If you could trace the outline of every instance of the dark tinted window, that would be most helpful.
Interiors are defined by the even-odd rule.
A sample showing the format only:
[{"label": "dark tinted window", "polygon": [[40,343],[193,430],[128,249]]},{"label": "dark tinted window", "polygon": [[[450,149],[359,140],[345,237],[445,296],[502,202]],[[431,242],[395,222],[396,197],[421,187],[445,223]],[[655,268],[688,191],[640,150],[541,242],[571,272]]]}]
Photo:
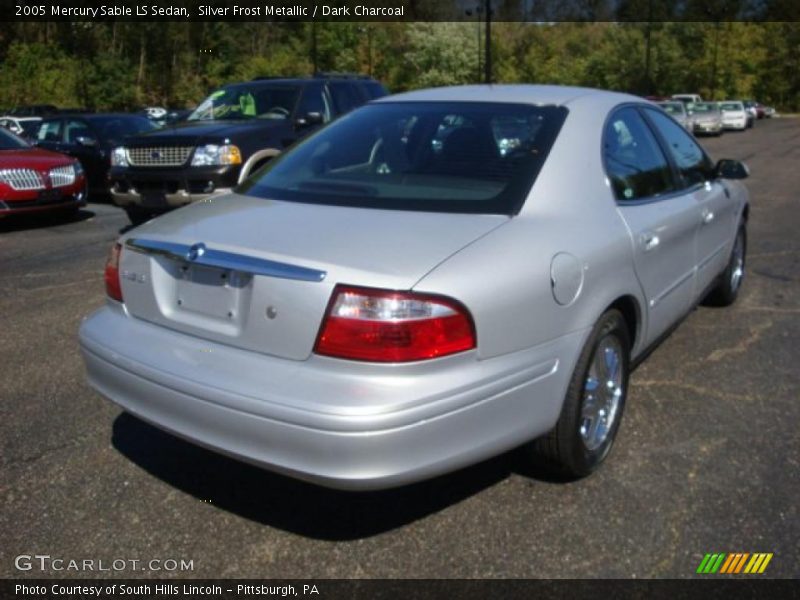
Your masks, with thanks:
[{"label": "dark tinted window", "polygon": [[118,142],[123,140],[127,136],[154,130],[158,127],[151,121],[144,117],[117,115],[119,116],[111,116],[95,118],[91,119],[91,125],[92,129],[96,134],[100,142]]},{"label": "dark tinted window", "polygon": [[89,126],[85,121],[81,120],[68,119],[65,123],[65,139],[66,143],[77,143],[78,138],[89,138],[94,139],[94,135]]},{"label": "dark tinted window", "polygon": [[684,185],[688,187],[708,180],[713,169],[713,164],[695,140],[681,127],[657,111],[650,110],[646,112],[667,144],[670,153],[684,181]]},{"label": "dark tinted window", "polygon": [[341,118],[273,161],[258,177],[249,180],[240,188],[243,193],[265,198],[303,202],[404,210],[513,214],[521,207],[553,143],[567,113],[564,108],[495,103],[406,102],[366,105]]},{"label": "dark tinted window", "polygon": [[624,108],[615,112],[607,123],[603,143],[604,157],[608,176],[617,199],[623,201],[627,201],[656,196],[672,191],[674,187],[671,169],[654,135],[636,109]]},{"label": "dark tinted window", "polygon": [[340,113],[345,113],[364,103],[364,99],[362,99],[355,86],[348,82],[338,82],[334,81],[329,83],[329,87],[336,109]]},{"label": "dark tinted window", "polygon": [[10,132],[0,127],[0,150],[12,150],[16,149],[27,148],[28,144]]},{"label": "dark tinted window", "polygon": [[362,91],[363,95],[368,99],[373,99],[385,96],[388,93],[382,85],[375,81],[366,80],[366,81],[359,81],[359,87]]},{"label": "dark tinted window", "polygon": [[37,138],[39,141],[54,142],[61,142],[61,119],[55,119],[57,120],[43,121],[37,133]]},{"label": "dark tinted window", "polygon": [[302,117],[313,112],[320,113],[323,117],[323,122],[328,122],[330,119],[330,108],[327,100],[324,95],[324,89],[322,85],[309,85],[304,91],[299,105],[297,111],[297,116]]}]

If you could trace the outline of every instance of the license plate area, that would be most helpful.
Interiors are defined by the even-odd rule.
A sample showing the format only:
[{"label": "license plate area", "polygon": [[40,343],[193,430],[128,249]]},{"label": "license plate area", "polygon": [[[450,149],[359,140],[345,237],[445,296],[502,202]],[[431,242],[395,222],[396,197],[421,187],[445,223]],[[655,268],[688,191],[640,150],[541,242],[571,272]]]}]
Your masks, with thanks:
[{"label": "license plate area", "polygon": [[141,193],[141,203],[144,208],[163,208],[167,207],[166,195],[162,192],[145,191]]},{"label": "license plate area", "polygon": [[243,291],[249,282],[251,276],[235,271],[180,263],[176,265],[175,306],[177,311],[194,313],[202,316],[230,322],[238,319],[242,302]]},{"label": "license plate area", "polygon": [[62,200],[62,193],[60,189],[55,188],[51,188],[42,190],[38,193],[37,204],[41,205],[45,205],[57,203]]}]

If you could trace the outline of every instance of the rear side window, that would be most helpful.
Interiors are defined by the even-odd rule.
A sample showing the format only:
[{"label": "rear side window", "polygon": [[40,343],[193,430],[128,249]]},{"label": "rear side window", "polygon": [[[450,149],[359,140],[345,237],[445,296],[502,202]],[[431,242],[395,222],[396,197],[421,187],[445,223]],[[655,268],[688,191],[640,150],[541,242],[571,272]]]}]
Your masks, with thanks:
[{"label": "rear side window", "polygon": [[322,115],[324,124],[330,120],[330,108],[324,94],[324,88],[320,85],[310,85],[304,91],[300,103],[297,110],[297,116],[303,117],[310,113],[318,113]]},{"label": "rear side window", "polygon": [[362,99],[355,86],[348,82],[331,82],[329,85],[332,97],[338,113],[343,114],[364,103],[364,99]]},{"label": "rear side window", "polygon": [[242,193],[258,197],[309,203],[387,209],[459,213],[514,214],[520,210],[568,113],[561,107],[476,102],[385,102],[366,105],[335,121],[271,162],[257,177],[250,179],[239,188]]},{"label": "rear side window", "polygon": [[95,138],[88,124],[82,120],[67,120],[65,127],[65,141],[72,144],[77,143],[78,138]]},{"label": "rear side window", "polygon": [[635,108],[622,108],[614,113],[607,123],[604,133],[603,144],[604,159],[608,176],[616,198],[621,201],[630,201],[659,196],[675,189],[671,168],[654,135]]},{"label": "rear side window", "polygon": [[647,109],[647,114],[664,140],[673,160],[681,175],[685,188],[704,182],[709,179],[713,170],[713,163],[694,139],[681,127],[657,111]]},{"label": "rear side window", "polygon": [[44,121],[40,127],[37,134],[37,138],[39,141],[54,142],[60,142],[61,140],[60,134],[61,130],[61,120],[54,120],[52,121]]}]

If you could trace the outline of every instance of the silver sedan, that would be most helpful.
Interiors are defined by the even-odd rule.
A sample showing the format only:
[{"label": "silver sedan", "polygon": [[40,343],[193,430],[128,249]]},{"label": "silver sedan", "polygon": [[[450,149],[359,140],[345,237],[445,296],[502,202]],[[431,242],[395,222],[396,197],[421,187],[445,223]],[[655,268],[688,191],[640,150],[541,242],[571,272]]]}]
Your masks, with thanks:
[{"label": "silver sedan", "polygon": [[108,303],[83,322],[79,337],[91,386],[128,412],[188,440],[263,467],[331,487],[354,489],[386,488],[438,475],[525,444],[534,459],[569,478],[587,476],[607,458],[621,423],[631,367],[701,300],[728,305],[735,300],[744,274],[748,201],[745,165],[727,159],[714,164],[690,134],[657,106],[632,96],[577,88],[520,85],[454,87],[412,92],[373,102],[323,128],[246,181],[235,194],[182,208],[125,233],[113,247],[105,271]]}]

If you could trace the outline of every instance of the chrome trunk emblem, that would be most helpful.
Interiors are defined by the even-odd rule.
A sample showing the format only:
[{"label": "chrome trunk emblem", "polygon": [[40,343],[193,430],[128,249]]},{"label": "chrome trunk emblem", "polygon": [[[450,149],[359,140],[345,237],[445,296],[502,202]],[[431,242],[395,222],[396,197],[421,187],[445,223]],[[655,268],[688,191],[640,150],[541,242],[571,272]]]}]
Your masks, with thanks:
[{"label": "chrome trunk emblem", "polygon": [[194,261],[205,253],[206,247],[203,243],[196,243],[191,246],[188,250],[185,258],[189,261]]}]

